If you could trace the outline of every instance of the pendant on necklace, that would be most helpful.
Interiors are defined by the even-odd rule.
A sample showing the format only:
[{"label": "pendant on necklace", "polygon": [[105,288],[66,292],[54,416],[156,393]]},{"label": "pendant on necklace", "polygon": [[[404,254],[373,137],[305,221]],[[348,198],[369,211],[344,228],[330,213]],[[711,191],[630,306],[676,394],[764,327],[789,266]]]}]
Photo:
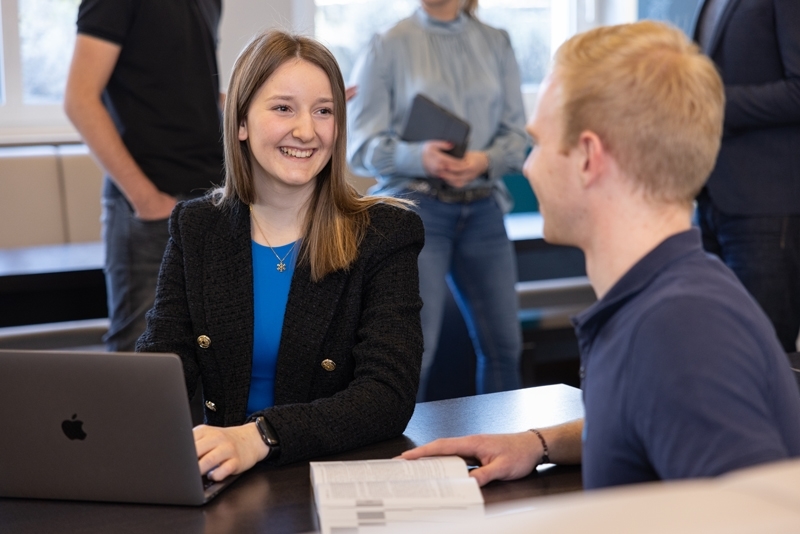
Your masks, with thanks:
[{"label": "pendant on necklace", "polygon": [[277,269],[279,272],[283,272],[286,270],[286,266],[284,262],[282,261],[280,261],[277,265]]}]

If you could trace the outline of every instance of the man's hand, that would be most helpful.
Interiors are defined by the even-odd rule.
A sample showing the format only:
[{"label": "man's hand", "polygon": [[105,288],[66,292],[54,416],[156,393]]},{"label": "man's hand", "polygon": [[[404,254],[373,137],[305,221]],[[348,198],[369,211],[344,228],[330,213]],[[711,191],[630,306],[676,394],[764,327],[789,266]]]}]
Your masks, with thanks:
[{"label": "man's hand", "polygon": [[[493,480],[511,480],[527,476],[541,461],[544,452],[542,444],[537,435],[530,431],[513,434],[479,435],[456,438],[440,439],[405,452],[400,457],[409,460],[429,456],[457,455],[466,458],[476,458],[482,466],[471,471],[470,476],[474,477],[481,486]],[[583,418],[558,425],[539,429],[548,446],[550,461],[559,464],[578,464],[581,460]]]},{"label": "man's hand", "polygon": [[269,452],[269,448],[262,439],[254,423],[249,423],[244,425],[226,428],[203,425],[196,426],[193,431],[201,474],[207,474],[210,479],[220,481],[232,474],[239,474],[251,468],[259,461],[265,458]]},{"label": "man's hand", "polygon": [[132,203],[135,216],[139,219],[145,221],[163,220],[169,217],[177,202],[176,198],[173,197],[154,188],[155,192],[147,197],[147,199],[139,200],[135,203]]},{"label": "man's hand", "polygon": [[431,456],[457,455],[466,458],[476,458],[482,466],[469,472],[482,487],[492,480],[513,480],[529,475],[540,461],[543,454],[541,443],[533,432],[523,432],[515,434],[477,435],[458,438],[440,439],[405,452],[400,457],[408,460]]},{"label": "man's hand", "polygon": [[444,141],[429,141],[423,144],[422,155],[422,161],[423,167],[429,176],[439,178],[455,188],[463,187],[485,173],[489,165],[489,158],[484,152],[476,151],[467,152],[463,158],[459,159],[444,152],[453,148],[452,143]]}]

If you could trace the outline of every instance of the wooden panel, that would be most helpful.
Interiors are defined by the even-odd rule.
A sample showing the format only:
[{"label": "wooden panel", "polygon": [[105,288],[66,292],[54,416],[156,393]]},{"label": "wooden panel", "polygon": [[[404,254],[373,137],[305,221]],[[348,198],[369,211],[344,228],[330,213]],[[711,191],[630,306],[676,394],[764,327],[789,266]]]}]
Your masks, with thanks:
[{"label": "wooden panel", "polygon": [[0,248],[5,248],[64,243],[66,238],[63,225],[64,215],[62,207],[55,147],[49,146],[0,148]]},{"label": "wooden panel", "polygon": [[58,150],[63,175],[64,191],[64,200],[66,215],[66,236],[67,242],[84,242],[97,241],[101,239],[101,193],[103,177],[103,171],[91,156],[88,148],[84,145],[61,145]]}]

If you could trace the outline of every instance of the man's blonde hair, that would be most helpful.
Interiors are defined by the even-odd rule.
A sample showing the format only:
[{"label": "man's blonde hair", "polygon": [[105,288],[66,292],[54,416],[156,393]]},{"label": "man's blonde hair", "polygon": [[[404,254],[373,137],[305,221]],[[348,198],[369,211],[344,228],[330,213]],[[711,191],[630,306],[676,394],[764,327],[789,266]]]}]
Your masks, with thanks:
[{"label": "man's blonde hair", "polygon": [[562,86],[562,108],[564,120],[563,147],[565,151],[575,146],[581,133],[588,130],[597,134],[623,170],[631,176],[648,197],[656,201],[692,203],[714,166],[721,139],[724,107],[723,84],[712,62],[679,30],[666,24],[650,21],[636,23],[602,27],[575,36],[562,45],[555,54],[553,74]]}]

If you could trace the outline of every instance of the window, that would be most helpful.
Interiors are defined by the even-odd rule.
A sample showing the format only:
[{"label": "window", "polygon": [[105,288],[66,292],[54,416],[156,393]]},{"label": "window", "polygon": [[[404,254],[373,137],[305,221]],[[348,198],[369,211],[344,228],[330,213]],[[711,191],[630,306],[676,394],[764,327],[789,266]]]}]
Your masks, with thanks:
[{"label": "window", "polygon": [[0,0],[0,17],[2,21],[2,104],[0,108],[0,144],[17,143],[60,142],[75,141],[79,138],[62,111],[61,104],[75,36],[75,21],[80,0]]},{"label": "window", "polygon": [[22,75],[22,91],[24,104],[59,104],[63,99],[64,90],[75,39],[75,23],[79,0],[19,0],[19,34]]},{"label": "window", "polygon": [[[396,0],[392,2],[376,2],[372,0],[316,0],[315,36],[331,49],[340,64],[345,80],[348,80],[354,64],[374,33],[386,30],[398,21],[412,13],[419,5],[419,0]],[[564,22],[555,20],[553,15],[560,16],[564,11],[550,12],[551,0],[481,0],[477,14],[479,19],[490,25],[504,29],[509,32],[521,72],[523,85],[537,85],[545,74],[551,53],[551,29],[554,24],[561,26]]]},{"label": "window", "polygon": [[[80,139],[61,109],[61,102],[74,41],[76,13],[80,0],[0,0],[0,34],[2,41],[0,60],[0,144],[75,142]],[[374,33],[385,29],[412,12],[419,4],[419,0],[269,0],[224,0],[223,21],[220,33],[220,65],[222,77],[226,79],[235,57],[252,34],[261,28],[277,26],[303,32],[313,32],[333,50],[347,78],[358,55]],[[510,35],[523,76],[523,95],[530,110],[537,84],[541,79],[553,50],[572,33],[585,28],[584,22],[594,24],[594,13],[598,14],[597,23],[622,21],[608,14],[619,10],[632,11],[624,20],[634,20],[637,4],[655,6],[667,3],[675,4],[697,0],[480,0],[478,16],[488,24],[506,29]],[[588,14],[578,21],[578,13]]]},{"label": "window", "polygon": [[371,38],[374,33],[386,30],[399,20],[411,13],[418,4],[418,0],[395,0],[388,2],[369,0],[316,0],[315,36],[328,47],[337,59],[347,84],[356,60]]},{"label": "window", "polygon": [[483,0],[479,5],[478,16],[482,21],[492,26],[504,29],[509,33],[520,70],[523,86],[536,86],[542,81],[547,71],[552,52],[551,27],[553,22],[550,7],[551,0]]},{"label": "window", "polygon": [[695,13],[699,6],[701,0],[638,0],[638,14],[640,19],[650,19],[663,20],[671,22],[688,34],[693,30],[692,25]]}]

